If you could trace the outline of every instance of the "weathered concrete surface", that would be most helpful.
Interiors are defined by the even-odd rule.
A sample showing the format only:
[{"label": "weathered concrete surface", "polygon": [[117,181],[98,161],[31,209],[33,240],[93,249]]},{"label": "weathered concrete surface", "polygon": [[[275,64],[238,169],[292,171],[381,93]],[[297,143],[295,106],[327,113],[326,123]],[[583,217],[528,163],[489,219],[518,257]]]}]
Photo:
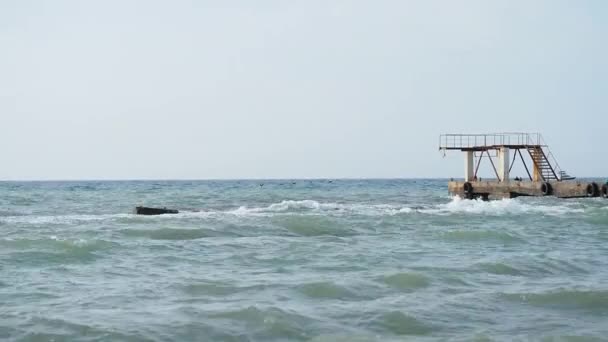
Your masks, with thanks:
[{"label": "weathered concrete surface", "polygon": [[[512,198],[522,196],[553,196],[561,198],[596,197],[603,196],[602,185],[590,182],[574,182],[569,181],[557,182],[549,182],[518,181],[501,182],[494,180],[488,181],[474,181],[468,182],[472,187],[471,191],[465,191],[465,181],[450,181],[448,184],[448,191],[453,195],[457,195],[464,198],[476,198],[493,199]],[[547,182],[550,186],[549,192],[547,189]]]}]

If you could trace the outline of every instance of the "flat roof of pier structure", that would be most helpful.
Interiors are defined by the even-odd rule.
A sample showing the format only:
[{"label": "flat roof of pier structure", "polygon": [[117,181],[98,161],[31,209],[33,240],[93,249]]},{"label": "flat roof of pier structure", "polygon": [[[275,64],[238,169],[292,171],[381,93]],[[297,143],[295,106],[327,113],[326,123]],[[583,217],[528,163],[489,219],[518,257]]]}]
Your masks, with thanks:
[{"label": "flat roof of pier structure", "polygon": [[478,151],[497,150],[502,148],[517,149],[538,148],[547,147],[540,133],[500,133],[478,134],[441,134],[439,140],[439,150]]}]

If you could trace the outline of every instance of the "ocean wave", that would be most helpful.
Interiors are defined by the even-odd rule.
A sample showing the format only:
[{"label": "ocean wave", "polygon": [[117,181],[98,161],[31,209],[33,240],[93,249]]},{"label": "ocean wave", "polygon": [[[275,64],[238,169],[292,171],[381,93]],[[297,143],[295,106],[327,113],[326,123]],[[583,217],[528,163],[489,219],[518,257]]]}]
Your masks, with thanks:
[{"label": "ocean wave", "polygon": [[99,324],[91,324],[81,323],[74,319],[72,320],[46,317],[39,313],[30,315],[23,323],[13,328],[14,340],[25,341],[58,341],[81,340],[85,335],[87,340],[129,341],[134,340],[146,340],[150,338],[143,333],[134,329],[124,329],[126,332],[122,332],[114,326],[109,327]]},{"label": "ocean wave", "polygon": [[93,262],[119,244],[114,242],[103,240],[69,239],[50,236],[50,237],[38,239],[20,239],[6,238],[0,239],[0,247],[7,252],[6,256],[8,261],[19,265],[36,266],[52,264],[77,264]]},{"label": "ocean wave", "polygon": [[406,272],[406,273],[403,272],[385,276],[380,280],[388,285],[396,289],[407,292],[427,287],[431,284],[428,278],[422,274]]},{"label": "ocean wave", "polygon": [[173,228],[145,229],[134,229],[126,229],[122,231],[123,236],[147,238],[154,240],[193,240],[207,237],[218,236],[217,232],[207,229],[195,229]]},{"label": "ocean wave", "polygon": [[83,222],[110,220],[132,217],[135,215],[131,214],[112,214],[90,215],[86,215],[32,215],[4,216],[0,217],[0,222],[8,224],[30,224],[34,225],[41,224],[39,225],[52,224],[71,224]]},{"label": "ocean wave", "polygon": [[537,293],[519,293],[503,294],[504,298],[510,301],[519,302],[535,306],[549,307],[559,309],[576,309],[592,311],[598,311],[605,312],[608,308],[608,291],[604,290],[557,290],[557,291]]},{"label": "ocean wave", "polygon": [[113,247],[116,243],[109,241],[95,239],[91,240],[80,238],[76,239],[64,238],[52,235],[47,237],[38,239],[5,237],[0,240],[0,246],[9,249],[27,250],[28,249],[39,250],[62,251],[89,251],[104,250]]},{"label": "ocean wave", "polygon": [[[309,199],[303,200],[285,200],[265,206],[257,207],[241,206],[235,209],[223,210],[195,209],[182,211],[178,214],[173,215],[143,216],[130,213],[104,214],[46,215],[23,215],[22,213],[10,215],[0,215],[0,224],[27,224],[36,225],[59,224],[75,224],[95,221],[114,220],[126,220],[130,221],[186,219],[190,218],[199,219],[221,218],[227,216],[244,217],[268,217],[286,215],[311,215],[334,216],[356,215],[365,216],[393,216],[419,214],[443,216],[456,215],[488,215],[497,216],[513,214],[538,214],[554,216],[562,216],[570,214],[585,213],[587,209],[571,205],[552,205],[533,203],[527,203],[518,199],[506,199],[494,201],[466,200],[454,196],[448,203],[429,205],[408,205],[385,203],[349,203],[321,202]],[[603,208],[589,208],[589,213],[593,213],[597,216],[599,212],[605,212]]]},{"label": "ocean wave", "polygon": [[212,282],[205,282],[188,284],[180,286],[181,290],[188,295],[194,297],[206,296],[215,297],[227,296],[246,291],[260,291],[267,287],[263,285],[237,286],[228,283],[216,281]]},{"label": "ocean wave", "polygon": [[374,204],[352,203],[342,203],[328,202],[324,203],[313,200],[285,200],[278,203],[274,203],[264,207],[256,207],[250,208],[243,206],[235,210],[228,212],[237,215],[260,215],[282,213],[317,213],[354,214],[373,216],[382,215],[394,215],[413,212],[414,209],[401,205],[395,204]]},{"label": "ocean wave", "polygon": [[25,213],[14,211],[0,210],[0,217],[8,217],[19,216],[23,216],[28,215]]},{"label": "ocean wave", "polygon": [[345,300],[356,300],[362,298],[358,294],[346,287],[337,284],[332,282],[317,282],[313,283],[309,283],[298,286],[298,291],[310,298],[332,300],[330,299]]},{"label": "ocean wave", "polygon": [[504,231],[494,230],[467,230],[460,229],[456,230],[453,230],[442,232],[441,237],[449,241],[462,242],[471,242],[492,241],[499,242],[505,244],[515,243],[523,241],[522,239],[514,235]]},{"label": "ocean wave", "polygon": [[334,334],[328,333],[330,334],[323,334],[315,337],[308,342],[375,342],[387,340],[378,336],[368,335],[348,335],[344,333],[342,334]]},{"label": "ocean wave", "polygon": [[496,263],[481,263],[477,266],[483,271],[491,274],[511,276],[521,276],[523,273],[516,268],[510,265],[505,263],[498,262]]},{"label": "ocean wave", "polygon": [[505,199],[492,201],[472,200],[465,200],[456,196],[448,203],[439,205],[434,208],[417,210],[419,212],[429,214],[445,215],[456,214],[472,214],[495,215],[535,213],[556,216],[574,213],[585,213],[584,209],[580,208],[575,208],[564,205],[542,205],[535,203],[526,203],[518,199]]},{"label": "ocean wave", "polygon": [[[465,200],[457,196],[447,203],[432,205],[409,206],[396,204],[335,203],[331,202],[324,203],[313,200],[286,200],[263,207],[251,207],[242,206],[237,209],[223,213],[242,216],[270,216],[283,213],[313,213],[334,215],[350,214],[368,216],[391,216],[407,214],[448,215],[456,214],[487,215],[525,214],[530,213],[558,216],[575,213],[584,213],[585,209],[564,205],[550,205],[524,202],[518,199],[506,199],[493,201]],[[206,212],[207,216],[212,213]]]},{"label": "ocean wave", "polygon": [[370,215],[378,215],[395,214],[412,211],[413,209],[397,205],[385,204],[353,204],[335,203],[331,202],[327,203],[323,203],[313,200],[285,200],[278,203],[274,203],[264,207],[256,207],[250,208],[242,206],[235,210],[227,212],[236,215],[258,215],[281,213],[304,213],[309,212],[326,213],[330,212],[339,213],[348,213]]},{"label": "ocean wave", "polygon": [[247,340],[267,340],[274,336],[281,336],[286,340],[307,340],[311,338],[306,327],[314,320],[306,316],[274,307],[263,308],[259,306],[251,306],[246,308],[230,311],[219,312],[208,316],[213,320],[218,319],[225,320],[229,320],[233,326],[241,326],[248,331],[247,336],[240,336]]},{"label": "ocean wave", "polygon": [[393,311],[378,315],[376,318],[371,321],[371,328],[385,334],[387,332],[398,335],[426,335],[433,331],[433,327],[425,323],[414,317],[405,314],[399,311]]},{"label": "ocean wave", "polygon": [[275,224],[287,230],[291,234],[302,236],[339,236],[339,237],[355,235],[356,232],[351,228],[347,227],[328,217],[320,216],[286,216],[284,217],[278,217],[273,220]]}]

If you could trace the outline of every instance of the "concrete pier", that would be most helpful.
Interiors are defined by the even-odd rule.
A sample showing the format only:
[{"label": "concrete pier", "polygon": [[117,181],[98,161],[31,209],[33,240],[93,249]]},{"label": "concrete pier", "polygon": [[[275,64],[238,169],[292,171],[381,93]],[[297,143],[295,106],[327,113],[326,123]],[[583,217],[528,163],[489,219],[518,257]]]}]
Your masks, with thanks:
[{"label": "concrete pier", "polygon": [[579,182],[563,181],[548,182],[518,181],[500,182],[496,180],[490,180],[488,181],[450,181],[448,184],[448,190],[451,195],[457,195],[463,198],[489,200],[507,198],[513,198],[523,196],[554,196],[560,198],[603,197],[608,199],[608,188],[605,184],[601,184],[593,182]]},{"label": "concrete pier", "polygon": [[[570,181],[576,177],[570,176],[562,169],[542,137],[539,133],[494,133],[490,134],[445,134],[440,136],[439,150],[444,152],[454,150],[464,152],[465,162],[465,174],[464,181],[450,181],[448,185],[449,193],[470,199],[491,199],[512,198],[522,196],[553,196],[561,198],[602,197],[608,198],[608,184],[600,184],[593,182]],[[478,181],[478,172],[483,159],[488,161],[496,177],[494,180]],[[510,173],[516,161],[521,161],[528,177],[526,181],[520,178],[510,179]]]}]

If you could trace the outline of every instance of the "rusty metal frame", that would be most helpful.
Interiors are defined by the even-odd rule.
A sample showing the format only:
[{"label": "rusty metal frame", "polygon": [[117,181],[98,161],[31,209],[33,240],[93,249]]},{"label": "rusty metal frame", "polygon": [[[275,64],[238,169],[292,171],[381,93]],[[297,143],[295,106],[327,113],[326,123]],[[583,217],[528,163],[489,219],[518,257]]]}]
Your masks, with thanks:
[{"label": "rusty metal frame", "polygon": [[491,156],[487,150],[486,152],[488,155],[488,157],[495,172],[497,179],[498,180],[500,180],[500,177],[495,166]]},{"label": "rusty metal frame", "polygon": [[513,156],[513,161],[511,162],[511,166],[509,168],[509,175],[514,165],[516,160],[516,156],[518,149],[516,149]]},{"label": "rusty metal frame", "polygon": [[509,173],[511,173],[511,171],[517,159],[517,155],[519,154],[520,158],[525,169],[527,173],[529,178],[531,181],[533,180],[532,176],[529,171],[526,161],[524,159],[520,149],[514,149],[513,162],[512,160],[511,165],[509,169]]},{"label": "rusty metal frame", "polygon": [[533,181],[533,178],[529,171],[529,170],[521,152],[518,148],[516,151],[516,153],[519,153],[521,159],[527,173],[529,177],[530,181]]},{"label": "rusty metal frame", "polygon": [[490,154],[489,151],[481,151],[481,153],[478,160],[474,175],[475,178],[477,178],[478,171],[481,164],[481,160],[483,159],[484,155],[484,153],[486,153],[494,171],[497,178],[499,180],[500,178],[494,163]]},{"label": "rusty metal frame", "polygon": [[474,174],[474,178],[477,179],[477,175],[479,168],[481,164],[481,161],[483,156],[481,153],[477,162],[477,166],[476,166]]}]

